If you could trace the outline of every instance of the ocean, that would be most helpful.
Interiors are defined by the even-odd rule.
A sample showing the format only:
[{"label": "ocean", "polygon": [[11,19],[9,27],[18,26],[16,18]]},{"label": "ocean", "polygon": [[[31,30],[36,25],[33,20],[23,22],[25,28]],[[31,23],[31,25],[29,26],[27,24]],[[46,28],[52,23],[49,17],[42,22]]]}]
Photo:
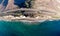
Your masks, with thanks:
[{"label": "ocean", "polygon": [[[52,21],[47,20],[43,22],[39,22],[35,24],[26,22],[16,21],[4,21],[0,20],[0,36],[60,36],[60,20],[56,20]],[[32,25],[27,25],[30,24]]]},{"label": "ocean", "polygon": [[[14,3],[13,4],[17,5],[17,6],[22,6],[22,8],[26,0],[14,0]],[[6,7],[8,3],[9,0],[0,0],[0,5],[3,2],[3,4],[2,5]],[[3,1],[4,1],[4,2]],[[23,5],[22,4],[23,4]]]}]

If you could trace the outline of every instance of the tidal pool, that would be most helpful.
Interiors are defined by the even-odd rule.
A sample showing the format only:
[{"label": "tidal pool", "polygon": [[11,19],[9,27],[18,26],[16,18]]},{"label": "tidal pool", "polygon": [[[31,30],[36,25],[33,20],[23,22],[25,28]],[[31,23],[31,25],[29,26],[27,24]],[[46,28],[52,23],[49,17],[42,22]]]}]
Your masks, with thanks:
[{"label": "tidal pool", "polygon": [[[25,23],[18,21],[19,22],[15,21],[4,21],[0,20],[0,36],[60,36],[60,20],[49,21],[49,20],[43,22],[39,22],[35,24],[31,23],[26,23],[28,22]],[[27,25],[27,24],[31,24],[32,25]],[[36,24],[37,24],[37,25],[36,26]]]}]

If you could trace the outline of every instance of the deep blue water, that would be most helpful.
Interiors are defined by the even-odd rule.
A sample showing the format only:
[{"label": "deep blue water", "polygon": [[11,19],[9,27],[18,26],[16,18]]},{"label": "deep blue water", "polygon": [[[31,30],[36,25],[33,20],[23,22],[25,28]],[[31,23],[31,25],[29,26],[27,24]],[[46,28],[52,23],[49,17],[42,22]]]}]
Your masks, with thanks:
[{"label": "deep blue water", "polygon": [[[14,0],[14,4],[19,6],[20,8],[20,6],[23,7],[24,7],[25,1],[27,0]],[[7,6],[9,0],[4,0],[3,4],[3,6]],[[3,0],[0,0],[0,5],[1,3]]]},{"label": "deep blue water", "polygon": [[0,5],[2,1],[3,0],[0,0]]},{"label": "deep blue water", "polygon": [[60,20],[57,20],[53,21],[47,21],[35,23],[39,25],[26,25],[29,24],[33,24],[31,23],[26,23],[13,21],[9,22],[10,21],[0,21],[0,36],[60,36]]},{"label": "deep blue water", "polygon": [[[3,6],[7,6],[8,2],[8,0],[4,0],[3,5]],[[0,0],[0,4],[1,4],[3,0]]]}]

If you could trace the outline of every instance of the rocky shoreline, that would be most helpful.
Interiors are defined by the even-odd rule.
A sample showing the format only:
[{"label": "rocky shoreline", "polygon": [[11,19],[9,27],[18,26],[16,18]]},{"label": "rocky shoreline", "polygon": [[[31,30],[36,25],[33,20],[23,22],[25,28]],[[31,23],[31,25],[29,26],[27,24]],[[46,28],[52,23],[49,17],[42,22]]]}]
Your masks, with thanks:
[{"label": "rocky shoreline", "polygon": [[46,19],[45,17],[45,19],[41,17],[42,18],[32,18],[23,16],[17,17],[15,17],[10,15],[8,16],[4,16],[0,17],[0,20],[7,21],[17,21],[28,22],[43,22],[47,20],[49,21],[60,20],[60,18],[54,18]]}]

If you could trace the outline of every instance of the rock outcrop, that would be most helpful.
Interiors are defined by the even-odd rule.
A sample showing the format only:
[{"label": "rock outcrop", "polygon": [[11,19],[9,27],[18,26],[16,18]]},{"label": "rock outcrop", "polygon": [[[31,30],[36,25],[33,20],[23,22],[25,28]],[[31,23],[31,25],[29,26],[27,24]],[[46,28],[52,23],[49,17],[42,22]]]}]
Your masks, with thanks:
[{"label": "rock outcrop", "polygon": [[60,10],[59,5],[60,7],[60,2],[57,0],[34,0],[33,8],[37,9],[48,10],[52,10],[50,11],[54,10],[55,11],[59,11]]},{"label": "rock outcrop", "polygon": [[[34,8],[34,9],[38,9],[38,10],[44,10],[40,12],[47,12],[48,11],[48,13],[43,13],[44,16],[46,14],[48,15],[48,13],[51,13],[50,16],[57,15],[57,16],[60,16],[59,14],[60,14],[60,0],[34,0],[34,4],[32,4],[33,5],[32,8]],[[54,14],[51,14],[54,13]],[[52,13],[51,13],[52,12]]]},{"label": "rock outcrop", "polygon": [[7,6],[5,10],[11,10],[16,9],[16,7],[18,6],[14,5],[14,0],[9,0]]}]

